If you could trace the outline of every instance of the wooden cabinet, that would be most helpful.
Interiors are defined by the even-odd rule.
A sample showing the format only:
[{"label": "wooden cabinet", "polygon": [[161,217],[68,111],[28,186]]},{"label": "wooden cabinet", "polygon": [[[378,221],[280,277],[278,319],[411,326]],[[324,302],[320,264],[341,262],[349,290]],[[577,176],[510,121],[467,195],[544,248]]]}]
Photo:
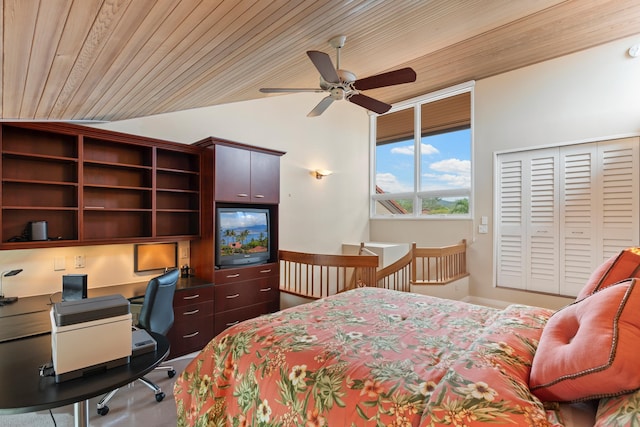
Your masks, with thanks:
[{"label": "wooden cabinet", "polygon": [[2,242],[25,240],[26,225],[30,221],[47,221],[50,236],[66,240],[78,240],[79,196],[78,172],[79,164],[78,138],[72,135],[60,134],[2,125]]},{"label": "wooden cabinet", "polygon": [[212,147],[214,151],[215,172],[214,197],[216,201],[267,204],[277,204],[279,200],[279,155],[230,146],[222,145],[216,145]]},{"label": "wooden cabinet", "polygon": [[174,323],[168,334],[171,344],[170,357],[172,358],[200,350],[214,337],[214,285],[208,285],[194,288],[176,289],[174,297]]},{"label": "wooden cabinet", "polygon": [[200,158],[198,154],[177,152],[171,150],[158,148],[156,152],[157,163],[156,168],[156,236],[194,236],[199,234],[200,214],[200,179],[199,168]]},{"label": "wooden cabinet", "polygon": [[152,147],[118,143],[103,139],[84,137],[83,142],[82,171],[82,192],[83,204],[81,213],[83,220],[81,240],[87,241],[104,240],[111,238],[143,238],[152,236],[153,151]]},{"label": "wooden cabinet", "polygon": [[214,331],[216,335],[227,328],[247,319],[279,310],[279,274],[277,262],[255,266],[239,268],[217,270],[215,274],[214,297],[215,314]]},{"label": "wooden cabinet", "polygon": [[[200,233],[200,162],[201,150],[191,146],[62,123],[5,123],[1,125],[2,169],[1,249],[8,249],[87,244],[152,241],[195,237]],[[49,241],[32,242],[27,240],[24,231],[29,221],[47,221]]]},{"label": "wooden cabinet", "polygon": [[[262,148],[214,138],[207,138],[193,144],[204,149],[201,168],[203,172],[201,238],[191,242],[191,264],[201,277],[213,280],[215,297],[214,334],[218,334],[230,326],[254,317],[279,310],[278,226],[278,211],[280,175],[280,158],[284,152]],[[215,269],[216,225],[216,207],[231,207],[252,208],[252,206],[269,209],[270,216],[270,261],[266,264],[229,268]]]}]

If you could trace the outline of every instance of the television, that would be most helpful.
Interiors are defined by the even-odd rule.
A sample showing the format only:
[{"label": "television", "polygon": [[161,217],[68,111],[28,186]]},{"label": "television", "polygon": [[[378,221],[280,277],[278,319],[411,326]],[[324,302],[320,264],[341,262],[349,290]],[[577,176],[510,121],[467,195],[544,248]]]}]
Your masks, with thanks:
[{"label": "television", "polygon": [[268,208],[239,207],[217,207],[216,212],[216,236],[215,261],[216,267],[224,268],[265,263],[270,260],[270,244],[271,238],[270,213]]},{"label": "television", "polygon": [[134,272],[141,272],[165,269],[175,269],[178,265],[178,246],[177,242],[171,242],[169,243],[160,243],[138,244],[134,244]]}]

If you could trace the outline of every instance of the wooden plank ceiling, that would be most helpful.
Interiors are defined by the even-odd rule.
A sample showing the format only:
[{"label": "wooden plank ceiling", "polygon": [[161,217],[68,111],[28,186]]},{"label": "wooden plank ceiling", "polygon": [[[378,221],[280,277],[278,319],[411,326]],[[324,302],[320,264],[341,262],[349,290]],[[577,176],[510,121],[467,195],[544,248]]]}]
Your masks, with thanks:
[{"label": "wooden plank ceiling", "polygon": [[406,66],[416,69],[417,82],[365,92],[389,104],[468,80],[479,79],[640,33],[640,0],[457,0],[353,0],[349,1],[279,0],[2,0],[2,20],[1,119],[19,119],[112,121],[264,97],[259,87],[318,87],[318,73],[304,52],[310,49],[328,52],[335,61],[335,52],[326,41],[342,33],[348,38],[341,52],[341,67],[363,77]]}]

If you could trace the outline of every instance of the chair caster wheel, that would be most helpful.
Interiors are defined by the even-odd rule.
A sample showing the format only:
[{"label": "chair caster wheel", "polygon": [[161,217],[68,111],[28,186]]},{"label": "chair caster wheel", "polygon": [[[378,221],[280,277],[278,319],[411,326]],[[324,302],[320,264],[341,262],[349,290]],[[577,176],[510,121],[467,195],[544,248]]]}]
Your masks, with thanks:
[{"label": "chair caster wheel", "polygon": [[98,408],[97,411],[98,414],[102,416],[106,415],[109,411],[109,407],[107,406],[103,406],[102,408]]},{"label": "chair caster wheel", "polygon": [[155,394],[155,398],[157,402],[161,402],[164,398],[165,397],[165,393],[164,392],[160,392],[160,393]]},{"label": "chair caster wheel", "polygon": [[176,370],[174,369],[168,371],[168,376],[169,378],[173,378],[176,374]]}]

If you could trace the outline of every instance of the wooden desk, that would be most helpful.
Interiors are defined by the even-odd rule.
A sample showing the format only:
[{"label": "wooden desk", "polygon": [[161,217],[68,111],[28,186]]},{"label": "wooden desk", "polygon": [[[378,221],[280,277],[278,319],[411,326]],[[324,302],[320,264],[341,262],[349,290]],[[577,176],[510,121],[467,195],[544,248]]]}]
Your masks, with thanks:
[{"label": "wooden desk", "polygon": [[75,426],[88,426],[88,399],[100,395],[127,384],[153,370],[169,354],[169,341],[162,335],[151,333],[158,344],[156,351],[130,358],[130,363],[106,370],[102,372],[56,384],[54,376],[43,377],[39,376],[39,367],[51,360],[51,335],[47,334],[0,343],[0,376],[2,383],[0,390],[0,414],[15,414],[53,408],[74,403]]},{"label": "wooden desk", "polygon": [[[0,343],[15,339],[50,333],[51,327],[49,313],[52,304],[61,301],[61,292],[53,294],[19,298],[15,303],[0,307]],[[94,297],[106,295],[120,294],[127,298],[144,295],[148,281],[88,289],[88,297]],[[211,286],[211,283],[195,277],[189,278],[180,278],[175,290],[194,289],[205,286]]]}]

